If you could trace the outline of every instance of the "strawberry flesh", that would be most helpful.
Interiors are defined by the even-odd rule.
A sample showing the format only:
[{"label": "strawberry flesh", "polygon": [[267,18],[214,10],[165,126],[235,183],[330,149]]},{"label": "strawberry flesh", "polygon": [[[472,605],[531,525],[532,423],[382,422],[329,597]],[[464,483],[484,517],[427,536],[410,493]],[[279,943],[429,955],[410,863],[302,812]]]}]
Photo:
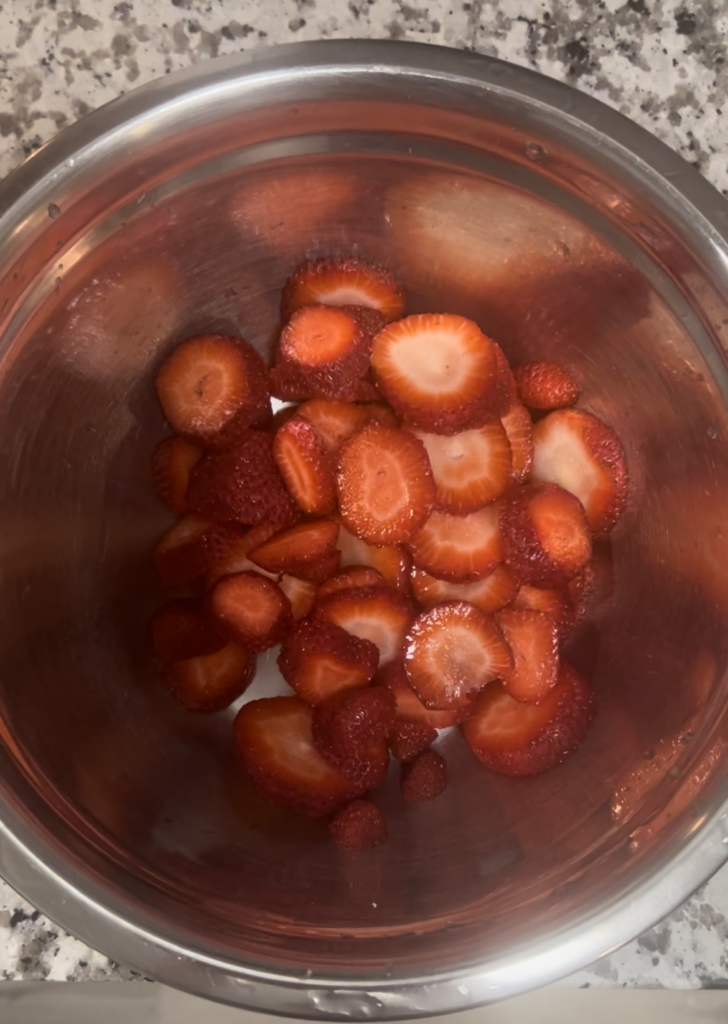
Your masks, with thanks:
[{"label": "strawberry flesh", "polygon": [[255,651],[262,651],[276,645],[286,636],[292,621],[291,603],[275,582],[255,572],[243,572],[221,579],[207,599],[210,614],[227,637]]},{"label": "strawberry flesh", "polygon": [[437,578],[457,582],[470,582],[488,576],[503,559],[498,506],[491,505],[465,516],[457,516],[443,512],[433,512],[426,524],[413,539],[408,546],[415,565]]},{"label": "strawberry flesh", "polygon": [[283,318],[287,319],[296,309],[313,304],[323,304],[331,306],[344,306],[351,305],[369,307],[380,312],[387,322],[401,317],[404,307],[404,301],[401,288],[391,273],[379,266],[352,259],[322,259],[307,261],[297,268],[287,281],[283,291],[282,304]]},{"label": "strawberry flesh", "polygon": [[413,593],[416,600],[426,611],[448,601],[464,601],[474,605],[485,614],[490,615],[509,605],[515,598],[518,588],[510,570],[505,565],[498,565],[489,575],[473,582],[465,583],[456,583],[439,579],[415,567],[411,575]]},{"label": "strawberry flesh", "polygon": [[202,449],[181,437],[174,436],[163,440],[154,451],[152,458],[152,476],[155,489],[158,495],[171,509],[179,514],[183,514],[188,511],[187,493],[191,471],[202,455]]},{"label": "strawberry flesh", "polygon": [[284,573],[279,580],[279,586],[290,602],[292,611],[293,622],[297,622],[309,615],[312,610],[317,591],[316,583],[298,578]]},{"label": "strawberry flesh", "polygon": [[406,635],[412,621],[413,613],[409,600],[401,593],[388,586],[377,585],[364,587],[350,588],[327,595],[316,601],[315,616],[340,627],[357,637],[371,641],[379,649],[381,666],[401,655]]},{"label": "strawberry flesh", "polygon": [[501,504],[500,523],[504,559],[518,581],[539,587],[552,588],[566,585],[587,563],[591,555],[591,534],[581,501],[572,494],[555,484],[523,485],[511,491]]},{"label": "strawberry flesh", "polygon": [[341,526],[339,531],[338,546],[341,553],[341,567],[369,566],[376,570],[387,584],[399,590],[408,591],[409,581],[411,561],[408,553],[404,547],[398,545],[380,546],[368,544]]},{"label": "strawberry flesh", "polygon": [[342,692],[368,686],[377,670],[380,653],[371,642],[356,637],[337,626],[318,620],[305,619],[292,629],[278,657],[278,665],[284,680],[308,703],[315,706]]},{"label": "strawberry flesh", "polygon": [[523,482],[530,472],[533,460],[533,424],[528,410],[519,403],[515,403],[506,414],[502,417],[501,421],[507,435],[511,449],[512,461],[512,478],[514,482]]},{"label": "strawberry flesh", "polygon": [[234,525],[214,522],[203,516],[192,514],[183,517],[164,534],[154,549],[154,560],[162,585],[169,587],[184,586],[204,575],[216,562],[225,557],[231,546],[237,539],[237,532]]},{"label": "strawberry flesh", "polygon": [[304,512],[313,515],[325,515],[334,511],[336,506],[336,483],[334,462],[313,425],[304,418],[296,416],[280,428],[274,437],[273,452],[275,463],[289,493]]},{"label": "strawberry flesh", "polygon": [[551,616],[541,612],[524,609],[505,609],[497,615],[496,620],[512,652],[514,661],[513,667],[502,676],[506,690],[514,699],[526,703],[538,703],[556,686],[558,666],[558,630],[556,622]]},{"label": "strawberry flesh", "polygon": [[246,648],[231,642],[215,652],[186,659],[171,661],[165,665],[162,678],[175,697],[190,711],[212,712],[224,709],[241,696],[252,682],[255,675],[256,663],[254,655]]},{"label": "strawberry flesh", "polygon": [[200,601],[195,599],[184,598],[168,602],[156,611],[151,622],[152,641],[155,652],[164,660],[181,660],[212,653],[225,645],[224,638],[214,624],[208,618]]},{"label": "strawberry flesh", "polygon": [[320,599],[337,592],[354,588],[382,585],[386,584],[381,575],[373,568],[365,566],[350,566],[324,582],[318,588],[316,596]]},{"label": "strawberry flesh", "polygon": [[411,687],[402,658],[389,663],[380,670],[375,678],[375,684],[388,687],[394,693],[397,703],[397,722],[406,722],[418,724],[430,729],[444,729],[465,722],[472,712],[474,705],[472,701],[462,707],[448,710],[432,710],[426,707]]},{"label": "strawberry flesh", "polygon": [[204,590],[212,590],[218,581],[224,577],[238,573],[256,571],[266,575],[265,570],[262,570],[251,561],[249,557],[250,552],[272,536],[276,531],[276,526],[265,523],[248,528],[238,524],[227,524],[234,533],[234,538],[223,556],[210,567],[205,575],[204,582]]},{"label": "strawberry flesh", "polygon": [[388,834],[385,820],[381,811],[370,800],[360,799],[352,802],[338,812],[330,823],[329,828],[333,841],[344,850],[359,851],[372,848],[386,842]]},{"label": "strawberry flesh", "polygon": [[329,453],[336,454],[345,440],[366,425],[370,418],[366,406],[358,406],[348,402],[329,399],[313,399],[304,403],[298,407],[297,414],[311,423],[316,430],[324,446]]},{"label": "strawberry flesh", "polygon": [[271,573],[285,573],[316,583],[322,582],[336,573],[340,559],[336,545],[338,534],[338,526],[333,520],[320,519],[300,524],[275,534],[250,552],[250,559],[256,565]]},{"label": "strawberry flesh", "polygon": [[425,445],[436,487],[435,508],[455,514],[466,514],[481,508],[501,495],[511,481],[511,449],[505,429],[497,420],[480,428],[448,436],[417,432],[416,436]]}]

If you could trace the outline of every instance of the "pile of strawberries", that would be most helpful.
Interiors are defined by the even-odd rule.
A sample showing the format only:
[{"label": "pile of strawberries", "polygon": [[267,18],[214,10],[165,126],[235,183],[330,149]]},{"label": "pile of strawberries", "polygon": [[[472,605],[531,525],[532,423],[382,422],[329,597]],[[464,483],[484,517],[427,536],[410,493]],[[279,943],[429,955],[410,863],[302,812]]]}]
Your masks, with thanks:
[{"label": "pile of strawberries", "polygon": [[151,627],[164,682],[186,707],[199,711],[222,710],[241,696],[254,678],[256,654],[281,644],[278,666],[293,693],[244,703],[233,722],[236,754],[262,794],[277,804],[311,815],[332,815],[331,835],[343,848],[360,849],[387,838],[383,814],[365,795],[384,782],[392,756],[401,762],[401,792],[410,801],[433,799],[447,786],[446,763],[432,745],[441,729],[458,725],[474,754],[489,768],[514,777],[555,767],[582,742],[596,710],[592,689],[558,653],[583,614],[591,583],[592,540],[610,531],[623,509],[628,485],[623,448],[613,430],[588,412],[573,408],[580,389],[568,371],[549,363],[531,363],[511,370],[502,349],[472,322],[448,313],[404,317],[403,291],[389,272],[357,261],[327,260],[305,263],[289,278],[282,296],[283,327],[272,370],[243,339],[205,334],[180,344],[155,379],[159,400],[175,434],[158,445],[152,468],[157,492],[180,517],[157,544],[154,556],[164,586],[189,590],[157,610]]}]

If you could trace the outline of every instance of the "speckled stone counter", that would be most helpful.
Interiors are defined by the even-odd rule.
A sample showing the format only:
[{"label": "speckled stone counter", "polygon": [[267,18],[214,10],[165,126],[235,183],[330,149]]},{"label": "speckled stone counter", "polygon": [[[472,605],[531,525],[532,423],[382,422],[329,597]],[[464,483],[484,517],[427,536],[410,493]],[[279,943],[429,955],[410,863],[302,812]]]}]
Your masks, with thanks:
[{"label": "speckled stone counter", "polygon": [[[728,132],[722,126],[724,105],[728,103],[728,6],[706,0],[690,3],[671,0],[433,0],[121,0],[0,0],[0,177],[11,170],[65,125],[140,83],[199,61],[288,41],[349,37],[410,39],[470,49],[525,65],[569,83],[608,103],[658,135],[728,195]],[[728,985],[728,869],[724,869],[693,899],[635,942],[564,983],[581,986],[637,986],[681,988]],[[0,881],[0,977],[7,979],[127,980],[139,977],[64,934]]]}]

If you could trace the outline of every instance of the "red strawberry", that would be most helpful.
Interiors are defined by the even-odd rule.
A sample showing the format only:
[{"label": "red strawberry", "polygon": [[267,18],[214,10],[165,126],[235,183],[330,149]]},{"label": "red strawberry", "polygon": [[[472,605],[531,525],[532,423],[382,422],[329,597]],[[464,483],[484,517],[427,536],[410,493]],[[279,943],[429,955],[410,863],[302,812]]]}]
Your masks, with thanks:
[{"label": "red strawberry", "polygon": [[176,432],[214,447],[224,446],[234,441],[240,431],[248,427],[270,411],[270,396],[267,369],[263,360],[253,347],[241,339],[225,336],[203,335],[191,339],[178,346],[159,371],[155,383],[158,396],[166,417]]},{"label": "red strawberry", "polygon": [[581,502],[573,494],[554,484],[523,485],[513,490],[501,504],[500,521],[504,559],[518,581],[541,587],[550,588],[563,586],[585,566],[591,555],[591,533]]},{"label": "red strawberry", "polygon": [[277,578],[277,574],[268,574],[253,563],[248,557],[251,551],[267,540],[275,533],[277,528],[273,525],[265,523],[249,528],[234,524],[228,524],[234,533],[234,538],[223,556],[211,566],[205,576],[204,583],[204,590],[212,590],[217,582],[224,577],[238,573],[254,571]]},{"label": "red strawberry", "polygon": [[557,766],[582,743],[595,714],[596,700],[589,686],[570,665],[561,660],[556,687],[538,704],[527,705],[514,700],[500,681],[489,685],[477,699],[475,713],[463,727],[464,738],[478,758],[488,767],[503,774],[517,777],[535,774]]},{"label": "red strawberry", "polygon": [[498,398],[494,406],[494,410],[499,417],[505,416],[517,400],[517,391],[515,378],[508,361],[502,349],[497,343],[493,342],[495,350],[498,379]]},{"label": "red strawberry", "polygon": [[336,480],[333,459],[325,447],[314,426],[306,419],[296,416],[280,428],[274,437],[273,454],[276,465],[289,493],[304,512],[314,515],[323,515],[333,512],[336,506]]},{"label": "red strawberry", "polygon": [[388,406],[379,402],[374,401],[365,404],[359,407],[367,412],[368,418],[368,422],[377,422],[383,425],[395,428],[400,428],[401,424],[398,418],[392,409]]},{"label": "red strawberry", "polygon": [[332,820],[329,827],[334,842],[343,849],[357,851],[372,848],[385,842],[388,836],[386,824],[383,814],[370,800],[358,799],[341,809]]},{"label": "red strawberry", "polygon": [[414,597],[426,611],[448,601],[465,601],[474,605],[485,614],[491,614],[507,606],[513,601],[517,591],[517,585],[510,570],[505,566],[499,565],[487,576],[470,583],[456,583],[438,579],[419,569],[413,569],[411,577]]},{"label": "red strawberry", "polygon": [[573,376],[557,364],[545,362],[530,362],[515,368],[513,372],[520,400],[526,407],[537,410],[548,410],[557,409],[573,405],[579,398],[580,388]]},{"label": "red strawberry", "polygon": [[387,545],[407,541],[424,525],[433,507],[435,488],[426,451],[422,443],[408,432],[372,423],[346,441],[339,452],[337,482],[341,516],[348,530],[370,544]]},{"label": "red strawberry", "polygon": [[537,611],[520,609],[505,609],[496,616],[496,621],[512,651],[514,662],[513,668],[504,673],[502,678],[507,692],[515,699],[527,703],[538,703],[556,686],[558,663],[558,633],[556,621],[549,615]]},{"label": "red strawberry", "polygon": [[211,653],[222,648],[226,642],[214,624],[209,621],[200,602],[194,599],[179,599],[168,602],[156,611],[151,622],[152,642],[157,655],[166,660],[181,660]]},{"label": "red strawberry", "polygon": [[438,709],[463,708],[470,703],[474,694],[489,682],[513,669],[513,661],[511,652],[495,622],[467,602],[448,602],[422,614],[415,620],[406,638],[404,665],[411,687],[427,708]]},{"label": "red strawberry", "polygon": [[512,477],[515,482],[523,482],[530,471],[533,459],[533,442],[532,437],[533,425],[530,415],[525,407],[516,402],[501,420],[503,426],[506,431],[511,448],[512,458]]},{"label": "red strawberry", "polygon": [[173,587],[186,585],[206,573],[219,559],[223,558],[237,537],[235,528],[229,524],[213,522],[204,516],[191,514],[183,517],[164,534],[154,549],[154,560],[163,586]]},{"label": "red strawberry", "polygon": [[318,599],[343,590],[362,587],[385,585],[385,581],[375,569],[364,566],[351,566],[327,580],[318,587],[317,594]]},{"label": "red strawberry", "polygon": [[297,411],[300,416],[307,420],[313,425],[327,450],[333,454],[337,453],[344,441],[354,433],[366,425],[370,418],[366,406],[358,406],[348,402],[330,399],[312,399],[299,406]]},{"label": "red strawberry", "polygon": [[229,643],[218,651],[208,654],[168,663],[163,674],[163,680],[178,700],[189,710],[211,712],[224,709],[243,694],[253,680],[256,666],[255,657],[246,648],[234,643]]},{"label": "red strawberry", "polygon": [[409,578],[411,561],[408,552],[402,546],[378,546],[370,545],[352,534],[341,525],[339,533],[338,546],[341,553],[341,567],[370,566],[380,573],[386,583],[398,590],[407,590],[409,586]]},{"label": "red strawberry", "polygon": [[[579,617],[573,601],[569,593],[569,589],[575,581],[573,579],[567,588],[557,589],[546,589],[523,585],[519,587],[512,605],[514,609],[531,610],[549,615],[556,624],[560,641],[571,631]],[[583,578],[581,574],[574,579],[579,580]],[[582,573],[589,569],[587,565]]]},{"label": "red strawberry", "polygon": [[422,314],[408,317],[383,329],[374,339],[371,360],[377,384],[384,397],[407,425],[433,433],[450,435],[461,431],[480,427],[497,416],[500,402],[497,356],[494,344],[473,322],[459,316],[447,314]]},{"label": "red strawberry", "polygon": [[421,802],[435,799],[443,792],[447,784],[447,766],[445,760],[438,752],[431,750],[425,750],[410,763],[403,766],[402,771],[401,787],[404,798],[410,802]]},{"label": "red strawberry", "polygon": [[375,679],[376,684],[392,689],[397,701],[397,722],[405,722],[418,724],[430,729],[444,729],[461,723],[467,719],[472,712],[474,706],[472,702],[461,708],[455,708],[448,710],[432,710],[425,707],[411,687],[404,666],[403,659],[398,659],[389,663],[380,670]]},{"label": "red strawberry", "polygon": [[584,507],[592,531],[597,535],[609,531],[621,514],[626,501],[628,479],[624,451],[614,430],[589,413],[574,409],[564,409],[549,414],[535,426],[533,432],[534,454],[531,476],[533,480],[556,483],[578,497]]},{"label": "red strawberry", "polygon": [[387,586],[382,585],[348,589],[327,595],[316,603],[315,615],[325,621],[330,622],[363,639],[369,640],[377,646],[380,654],[380,666],[401,655],[404,642],[413,614],[409,600],[399,592]]},{"label": "red strawberry", "polygon": [[300,579],[284,573],[279,580],[280,588],[289,600],[291,605],[293,621],[296,622],[308,616],[313,606],[317,591],[316,584],[310,581]]},{"label": "red strawberry", "polygon": [[251,561],[269,572],[287,574],[316,583],[321,582],[336,572],[340,560],[336,545],[338,537],[338,524],[328,519],[319,519],[293,527],[275,534],[268,540],[254,549],[250,554]]},{"label": "red strawberry", "polygon": [[308,704],[317,705],[339,693],[368,685],[376,672],[380,653],[371,642],[356,637],[337,626],[318,620],[307,619],[295,626],[285,642],[278,658],[278,665],[284,679]]},{"label": "red strawberry", "polygon": [[181,437],[174,436],[166,439],[157,446],[152,457],[152,474],[154,486],[158,496],[174,511],[182,515],[188,510],[187,493],[189,478],[192,469],[202,455],[202,449]]},{"label": "red strawberry", "polygon": [[398,719],[389,738],[389,747],[392,754],[399,762],[406,763],[412,761],[432,744],[437,737],[437,730],[423,723]]},{"label": "red strawberry", "polygon": [[315,746],[327,760],[361,790],[367,790],[378,786],[385,780],[389,765],[389,752],[386,740],[394,725],[396,702],[390,691],[379,686],[341,693],[314,708],[312,731]]},{"label": "red strawberry", "polygon": [[279,696],[252,701],[244,705],[237,714],[233,726],[237,754],[259,791],[273,803],[316,816],[330,814],[361,792],[331,766],[314,748],[311,730],[313,711],[299,696]]},{"label": "red strawberry", "polygon": [[479,509],[501,495],[511,481],[511,449],[505,429],[500,422],[496,421],[477,429],[469,430],[447,437],[435,434],[416,432],[426,449],[436,487],[435,505],[438,509],[455,514],[465,514]]},{"label": "red strawberry", "polygon": [[370,307],[379,311],[388,321],[400,318],[404,308],[402,289],[391,274],[383,268],[353,259],[325,259],[308,261],[299,266],[285,284],[282,300],[282,309],[284,320],[299,308],[313,304],[323,304],[331,306],[352,305]]},{"label": "red strawberry", "polygon": [[465,516],[457,516],[442,512],[433,512],[430,518],[408,546],[416,566],[438,578],[458,582],[471,582],[489,575],[503,558],[499,519],[499,508],[495,505],[491,505]]},{"label": "red strawberry", "polygon": [[290,602],[275,582],[255,572],[245,572],[222,578],[208,597],[208,606],[210,613],[221,629],[231,640],[236,641],[255,651],[262,651],[276,645],[285,637],[291,625],[292,617]]}]

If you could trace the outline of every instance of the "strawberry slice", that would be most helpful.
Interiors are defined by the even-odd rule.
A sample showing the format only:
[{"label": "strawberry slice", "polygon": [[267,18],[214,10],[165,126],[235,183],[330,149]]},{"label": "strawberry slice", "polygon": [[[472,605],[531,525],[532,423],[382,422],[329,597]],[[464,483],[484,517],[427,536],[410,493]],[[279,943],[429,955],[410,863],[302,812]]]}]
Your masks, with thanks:
[{"label": "strawberry slice", "polygon": [[268,540],[254,549],[249,556],[253,563],[271,573],[286,573],[314,583],[322,582],[336,572],[340,559],[336,545],[338,537],[338,523],[328,519],[321,519],[303,523],[275,534]]},{"label": "strawberry slice", "polygon": [[421,314],[408,317],[383,329],[374,339],[371,360],[377,384],[384,397],[407,425],[432,433],[449,435],[481,426],[494,418],[502,399],[499,389],[498,365],[494,343],[482,333],[475,323],[457,315],[443,314]]},{"label": "strawberry slice", "polygon": [[285,320],[297,309],[314,304],[322,304],[330,306],[344,306],[351,305],[369,307],[379,311],[388,321],[398,319],[403,313],[404,301],[401,287],[391,273],[378,266],[353,259],[324,259],[306,261],[294,271],[284,287],[282,301],[282,313]]},{"label": "strawberry slice", "polygon": [[351,566],[327,580],[318,587],[316,598],[320,599],[337,592],[354,588],[385,585],[384,579],[375,569],[365,566]]},{"label": "strawberry slice", "polygon": [[227,637],[255,651],[263,651],[279,643],[286,635],[291,625],[292,617],[290,602],[275,582],[255,572],[245,572],[226,577],[219,581],[207,599],[209,612]]},{"label": "strawberry slice", "polygon": [[313,711],[299,696],[279,696],[251,701],[240,709],[233,724],[236,753],[260,792],[273,803],[314,816],[328,815],[361,793],[356,787],[332,767],[314,748],[311,729]]},{"label": "strawberry slice", "polygon": [[360,408],[366,411],[368,416],[368,422],[377,422],[393,428],[400,428],[401,424],[398,418],[392,409],[381,402],[375,401],[363,404]]},{"label": "strawberry slice", "polygon": [[212,653],[222,648],[226,642],[217,628],[208,618],[199,600],[183,598],[171,601],[159,608],[152,617],[151,626],[153,648],[159,656],[166,660],[181,660]]},{"label": "strawberry slice", "polygon": [[437,730],[423,723],[397,719],[389,739],[389,745],[390,751],[395,758],[402,763],[408,763],[412,761],[432,744],[437,737]]},{"label": "strawberry slice", "polygon": [[539,704],[527,705],[519,702],[509,695],[503,682],[490,684],[477,699],[474,716],[462,727],[466,742],[484,765],[500,773],[516,777],[532,775],[559,765],[582,744],[595,713],[597,701],[591,689],[574,668],[561,660],[556,687]]},{"label": "strawberry slice", "polygon": [[551,410],[567,407],[575,404],[580,395],[579,385],[570,373],[557,364],[545,362],[530,362],[515,368],[513,372],[520,401],[528,408],[538,410]]},{"label": "strawberry slice", "polygon": [[511,572],[505,565],[498,565],[488,576],[470,583],[456,583],[438,579],[419,569],[413,568],[411,577],[413,592],[416,600],[425,610],[429,610],[437,605],[452,601],[465,601],[474,605],[485,614],[492,614],[510,604],[514,599],[518,588]]},{"label": "strawberry slice", "polygon": [[163,681],[182,704],[190,710],[210,712],[224,709],[242,695],[253,681],[256,665],[255,657],[246,648],[234,643],[229,643],[218,651],[208,654],[167,663],[163,675]]},{"label": "strawberry slice", "polygon": [[548,614],[531,610],[504,609],[495,618],[512,652],[514,661],[513,668],[503,675],[503,681],[506,691],[516,700],[527,703],[538,703],[556,686],[558,665],[558,631],[556,621]]},{"label": "strawberry slice", "polygon": [[359,851],[372,848],[385,842],[388,836],[386,822],[382,813],[370,800],[360,799],[352,802],[338,812],[330,822],[329,829],[334,842],[343,849],[351,851]]},{"label": "strawberry slice", "polygon": [[377,670],[380,653],[371,642],[356,637],[337,626],[318,620],[304,620],[292,629],[277,660],[283,679],[308,703],[315,706],[341,692],[368,686]]},{"label": "strawberry slice", "polygon": [[529,474],[533,459],[533,442],[532,438],[533,424],[528,410],[522,404],[514,403],[501,421],[506,432],[511,447],[512,459],[512,477],[515,482],[523,482]]},{"label": "strawberry slice", "polygon": [[341,567],[370,566],[379,573],[387,584],[399,590],[408,591],[411,561],[408,552],[402,547],[397,545],[385,546],[370,545],[352,534],[341,525],[339,533],[338,546],[341,553]]},{"label": "strawberry slice", "polygon": [[382,585],[348,589],[330,594],[317,601],[314,614],[319,618],[338,626],[357,637],[371,641],[379,649],[380,665],[384,665],[401,654],[407,632],[412,621],[413,613],[409,600],[402,594],[387,586]]},{"label": "strawberry slice", "polygon": [[154,559],[159,576],[163,585],[169,587],[183,586],[202,576],[219,560],[224,557],[238,536],[233,525],[222,523],[216,523],[203,516],[192,514],[181,517],[163,536],[154,548]]},{"label": "strawberry slice", "polygon": [[411,687],[404,666],[402,658],[390,662],[380,670],[375,679],[376,684],[391,689],[397,700],[397,722],[414,723],[429,729],[444,729],[464,722],[472,712],[474,705],[473,701],[461,708],[455,708],[448,710],[431,710],[424,705]]},{"label": "strawberry slice", "polygon": [[410,433],[372,422],[344,443],[339,453],[337,483],[341,516],[348,529],[370,544],[389,545],[409,540],[424,525],[433,507],[435,488],[426,451],[422,443]]},{"label": "strawberry slice", "polygon": [[517,390],[515,378],[504,352],[497,343],[492,342],[495,350],[498,379],[497,387],[498,391],[498,397],[494,405],[494,410],[499,417],[504,417],[517,401]]},{"label": "strawberry slice", "polygon": [[173,511],[182,514],[188,511],[187,491],[191,471],[202,455],[202,449],[181,437],[174,436],[163,440],[154,451],[152,458],[152,476],[155,489],[158,495]]},{"label": "strawberry slice", "polygon": [[378,786],[386,779],[389,765],[389,751],[386,740],[394,725],[396,703],[391,692],[379,686],[339,694],[313,709],[312,733],[315,746],[326,760],[360,789],[364,791]]},{"label": "strawberry slice", "polygon": [[566,585],[587,563],[591,555],[591,535],[583,507],[577,497],[555,484],[522,485],[513,490],[501,504],[500,521],[504,559],[518,581],[541,587],[552,588]]},{"label": "strawberry slice", "polygon": [[457,516],[443,512],[433,512],[430,518],[408,546],[415,565],[438,578],[458,582],[471,582],[489,575],[503,558],[498,506],[491,505],[465,516]]},{"label": "strawberry slice", "polygon": [[224,446],[231,443],[240,432],[270,412],[270,394],[267,369],[263,360],[253,347],[241,339],[226,336],[204,335],[190,339],[178,346],[159,371],[155,381],[158,396],[167,419],[177,433],[212,447]]},{"label": "strawberry slice", "polygon": [[455,514],[466,514],[481,508],[500,496],[510,482],[512,461],[510,444],[505,429],[497,420],[480,428],[448,436],[419,432],[415,435],[422,441],[427,452],[436,488],[435,508]]},{"label": "strawberry slice", "polygon": [[402,769],[401,788],[404,798],[409,802],[422,802],[434,799],[442,794],[447,784],[447,766],[445,760],[437,751],[427,750],[417,756],[411,763],[404,765]]},{"label": "strawberry slice", "polygon": [[234,538],[223,556],[212,565],[205,575],[203,589],[207,591],[212,590],[218,581],[224,577],[238,573],[256,571],[277,580],[277,574],[268,574],[250,561],[249,557],[250,552],[272,536],[277,530],[275,525],[264,523],[257,526],[247,528],[237,524],[229,524]]},{"label": "strawberry slice", "polygon": [[556,624],[559,640],[563,640],[575,625],[580,617],[575,604],[569,592],[569,588],[578,581],[583,579],[582,574],[588,570],[588,564],[580,575],[574,578],[567,588],[557,589],[548,589],[529,586],[524,584],[519,587],[512,605],[514,609],[529,610],[543,613],[550,616]]},{"label": "strawberry slice", "polygon": [[470,703],[475,693],[492,680],[512,670],[513,666],[512,654],[496,623],[473,606],[465,602],[448,602],[422,614],[415,620],[406,638],[404,665],[411,687],[427,708],[438,710],[464,707]]},{"label": "strawberry slice", "polygon": [[304,512],[314,515],[323,515],[333,512],[336,506],[336,479],[333,458],[326,449],[314,426],[304,418],[296,416],[280,428],[274,437],[273,454],[277,468],[290,494]]},{"label": "strawberry slice", "polygon": [[330,399],[312,399],[299,406],[297,411],[298,415],[309,421],[314,427],[328,452],[333,454],[337,453],[344,441],[368,423],[370,419],[367,406],[358,406],[348,402]]},{"label": "strawberry slice", "polygon": [[315,583],[297,578],[284,573],[279,580],[279,587],[288,599],[291,605],[293,621],[297,622],[307,616],[311,612],[317,592],[317,587]]},{"label": "strawberry slice", "polygon": [[556,483],[578,497],[584,507],[591,528],[595,535],[608,532],[616,522],[624,509],[627,493],[628,477],[624,452],[616,432],[593,415],[577,409],[564,409],[549,414],[535,426],[533,432],[534,454],[531,476],[532,480]]}]

